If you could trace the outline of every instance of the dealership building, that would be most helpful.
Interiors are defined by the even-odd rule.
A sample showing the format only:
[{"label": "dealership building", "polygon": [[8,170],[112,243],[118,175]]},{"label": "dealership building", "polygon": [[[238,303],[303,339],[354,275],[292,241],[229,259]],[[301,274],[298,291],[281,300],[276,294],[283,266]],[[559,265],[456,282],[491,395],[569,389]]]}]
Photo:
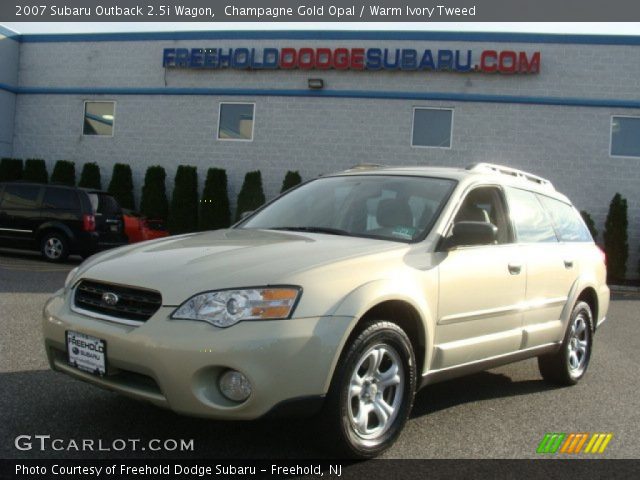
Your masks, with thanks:
[{"label": "dealership building", "polygon": [[138,197],[147,166],[159,164],[167,168],[169,189],[178,164],[197,165],[201,184],[209,167],[226,168],[232,205],[247,171],[260,169],[267,199],[278,194],[286,170],[299,170],[304,180],[359,164],[467,166],[477,162],[493,162],[524,169],[550,179],[557,189],[567,194],[578,208],[590,212],[601,233],[610,200],[617,191],[629,200],[629,276],[637,276],[640,226],[640,37],[444,32],[264,31],[22,35],[0,28],[0,157],[45,158],[50,172],[56,159],[75,160],[78,171],[84,162],[98,162],[105,185],[116,162],[131,164]]}]

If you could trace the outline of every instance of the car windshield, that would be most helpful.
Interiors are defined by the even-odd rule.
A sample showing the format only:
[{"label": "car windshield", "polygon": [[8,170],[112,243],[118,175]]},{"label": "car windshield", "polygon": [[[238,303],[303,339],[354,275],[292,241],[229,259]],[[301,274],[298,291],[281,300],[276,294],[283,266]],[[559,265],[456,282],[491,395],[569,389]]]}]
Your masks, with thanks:
[{"label": "car windshield", "polygon": [[240,224],[235,228],[247,228],[315,232],[339,235],[367,237],[406,242],[414,241],[425,237],[435,220],[435,216],[449,196],[455,184],[454,180],[417,176],[350,175],[321,178],[307,183],[282,196]]}]

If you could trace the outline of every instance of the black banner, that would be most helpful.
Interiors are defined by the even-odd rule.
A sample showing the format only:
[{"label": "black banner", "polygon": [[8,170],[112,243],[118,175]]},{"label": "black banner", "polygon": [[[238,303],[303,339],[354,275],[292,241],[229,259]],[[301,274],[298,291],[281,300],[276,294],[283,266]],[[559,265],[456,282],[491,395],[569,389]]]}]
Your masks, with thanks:
[{"label": "black banner", "polygon": [[229,0],[225,1],[199,0],[66,0],[61,2],[53,0],[0,2],[0,22],[242,22],[466,22],[617,22],[628,22],[640,19],[640,3],[636,0],[565,0],[452,0],[311,0]]},{"label": "black banner", "polygon": [[167,460],[0,460],[0,478],[5,479],[27,478],[32,479],[156,479],[249,478],[262,479],[311,478],[356,480],[367,479],[412,479],[447,480],[461,478],[470,479],[557,478],[636,478],[640,472],[640,460],[554,460],[550,459],[530,460],[376,460],[358,462],[340,461],[287,460],[279,461],[270,460],[256,461],[240,460],[236,461],[203,459],[199,460]]}]

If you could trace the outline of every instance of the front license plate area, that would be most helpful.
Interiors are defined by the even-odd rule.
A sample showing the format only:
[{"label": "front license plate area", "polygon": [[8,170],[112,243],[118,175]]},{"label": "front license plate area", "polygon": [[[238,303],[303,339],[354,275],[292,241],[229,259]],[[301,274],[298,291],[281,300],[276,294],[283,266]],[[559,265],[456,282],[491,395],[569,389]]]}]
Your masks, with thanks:
[{"label": "front license plate area", "polygon": [[72,331],[66,331],[66,339],[68,359],[68,363],[72,366],[81,370],[100,376],[105,375],[106,371],[106,342],[101,339],[81,333]]}]

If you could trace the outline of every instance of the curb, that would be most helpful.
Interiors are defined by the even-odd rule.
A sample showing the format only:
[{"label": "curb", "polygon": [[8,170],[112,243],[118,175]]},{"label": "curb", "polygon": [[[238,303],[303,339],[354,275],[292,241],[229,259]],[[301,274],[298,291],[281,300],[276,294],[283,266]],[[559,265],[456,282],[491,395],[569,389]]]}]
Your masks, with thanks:
[{"label": "curb", "polygon": [[640,287],[633,286],[615,285],[609,285],[610,290],[613,292],[640,292]]}]

